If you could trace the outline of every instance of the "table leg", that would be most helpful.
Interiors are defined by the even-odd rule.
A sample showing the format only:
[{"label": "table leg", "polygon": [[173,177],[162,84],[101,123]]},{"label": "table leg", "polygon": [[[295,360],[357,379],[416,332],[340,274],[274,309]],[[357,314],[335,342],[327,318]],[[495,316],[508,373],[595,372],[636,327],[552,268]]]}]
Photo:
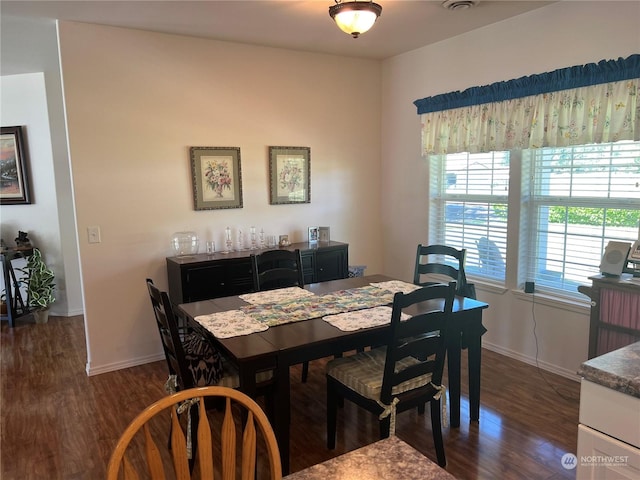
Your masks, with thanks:
[{"label": "table leg", "polygon": [[289,365],[279,363],[277,367],[276,397],[275,416],[275,433],[279,445],[283,475],[288,475],[290,467],[290,378]]},{"label": "table leg", "polygon": [[454,332],[448,336],[447,343],[447,363],[448,373],[450,409],[450,426],[456,428],[460,426],[460,386],[461,382],[460,378],[461,374],[461,340],[460,333]]},{"label": "table leg", "polygon": [[468,349],[469,400],[470,420],[473,421],[479,421],[480,405],[480,392],[481,370],[481,333],[470,335]]}]

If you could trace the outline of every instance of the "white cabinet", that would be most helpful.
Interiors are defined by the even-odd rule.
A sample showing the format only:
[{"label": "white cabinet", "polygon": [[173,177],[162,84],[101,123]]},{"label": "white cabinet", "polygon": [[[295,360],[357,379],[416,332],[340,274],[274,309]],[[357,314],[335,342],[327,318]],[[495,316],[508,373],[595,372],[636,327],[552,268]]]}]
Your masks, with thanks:
[{"label": "white cabinet", "polygon": [[636,480],[640,479],[640,398],[628,395],[589,381],[583,378],[581,384],[580,409],[580,424],[578,430],[577,469],[576,480],[606,480],[623,479]]}]

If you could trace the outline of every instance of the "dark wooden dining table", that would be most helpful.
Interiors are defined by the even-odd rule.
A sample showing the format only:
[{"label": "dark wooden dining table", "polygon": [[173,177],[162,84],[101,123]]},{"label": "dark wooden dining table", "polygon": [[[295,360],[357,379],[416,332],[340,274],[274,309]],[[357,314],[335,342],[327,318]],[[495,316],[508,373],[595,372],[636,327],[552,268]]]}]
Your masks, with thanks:
[{"label": "dark wooden dining table", "polygon": [[[183,304],[179,305],[179,313],[238,366],[240,377],[240,389],[250,395],[256,392],[255,372],[269,368],[276,368],[274,428],[279,444],[282,460],[283,472],[288,473],[289,469],[290,378],[289,369],[293,365],[373,345],[384,345],[390,325],[366,328],[354,331],[343,331],[324,321],[321,317],[273,326],[264,331],[230,338],[217,338],[194,319],[199,316],[239,309],[249,304],[237,296],[232,296]],[[458,428],[460,424],[460,387],[462,334],[465,339],[465,346],[468,350],[468,361],[470,420],[478,422],[480,407],[481,335],[485,330],[482,324],[482,312],[489,304],[464,297],[456,297],[447,338],[447,364],[450,405],[450,425]],[[384,275],[371,275],[305,285],[306,289],[318,295],[366,286],[371,283],[395,280]]]}]

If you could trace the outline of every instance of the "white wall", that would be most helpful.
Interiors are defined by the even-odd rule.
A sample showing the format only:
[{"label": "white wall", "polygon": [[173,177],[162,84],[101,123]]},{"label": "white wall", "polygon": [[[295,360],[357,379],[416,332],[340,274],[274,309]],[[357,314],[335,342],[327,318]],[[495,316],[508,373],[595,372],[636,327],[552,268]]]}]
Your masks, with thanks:
[{"label": "white wall", "polygon": [[[288,233],[293,242],[306,240],[309,225],[330,225],[332,239],[350,243],[350,264],[368,264],[367,273],[377,273],[381,270],[380,191],[380,62],[305,53],[86,24],[61,22],[59,32],[85,300],[85,317],[90,353],[88,371],[97,373],[162,357],[161,348],[143,280],[151,276],[161,288],[167,288],[165,260],[173,231],[194,230],[204,239],[213,237],[221,242],[224,228],[257,226],[272,234]],[[189,146],[240,146],[244,200],[243,209],[193,211]],[[268,205],[268,150],[268,146],[307,146],[311,148],[311,203],[302,205]],[[99,225],[103,241],[99,244],[87,244],[86,228]]]},{"label": "white wall", "polygon": [[[63,271],[59,248],[60,242],[55,184],[50,132],[47,108],[44,74],[39,73],[0,77],[0,90],[1,120],[2,126],[23,126],[23,136],[31,195],[31,204],[23,205],[3,205],[1,211],[1,226],[0,233],[7,245],[14,246],[18,230],[28,232],[30,241],[42,251],[47,265],[55,271]],[[56,305],[51,309],[55,312]]]},{"label": "white wall", "polygon": [[[32,242],[41,249],[47,262],[56,274],[56,301],[52,307],[52,314],[64,316],[77,315],[83,312],[81,284],[75,227],[73,196],[68,156],[57,45],[56,22],[15,17],[0,15],[2,92],[0,113],[3,126],[24,125],[27,132],[26,141],[32,166],[32,181],[33,204],[26,206],[3,205],[0,209],[2,223],[1,234],[7,243],[12,244],[18,229],[29,232]],[[22,76],[31,73],[37,73],[38,81],[29,76]],[[36,82],[38,86],[33,94],[28,88],[33,87]]]},{"label": "white wall", "polygon": [[[387,186],[381,216],[383,220],[385,273],[408,280],[412,278],[413,252],[417,244],[428,240],[428,175],[427,160],[420,157],[420,119],[412,102],[421,98],[571,66],[628,56],[640,51],[639,2],[608,2],[560,2],[472,32],[383,61],[382,86],[382,175]],[[540,365],[567,376],[573,376],[582,362],[587,359],[588,313],[585,300],[583,305],[564,305],[538,298],[533,310],[530,296],[518,295],[513,284],[508,291],[479,287],[479,298],[488,302],[490,307],[485,314],[485,324],[489,330],[484,339],[485,346],[531,363],[535,363],[536,347],[533,331],[535,319]]]}]

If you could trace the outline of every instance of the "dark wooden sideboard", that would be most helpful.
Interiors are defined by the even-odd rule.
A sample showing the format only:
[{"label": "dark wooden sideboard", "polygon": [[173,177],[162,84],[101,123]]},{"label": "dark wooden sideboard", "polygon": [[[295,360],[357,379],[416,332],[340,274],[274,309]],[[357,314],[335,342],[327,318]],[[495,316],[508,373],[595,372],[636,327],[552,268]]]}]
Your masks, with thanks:
[{"label": "dark wooden sideboard", "polygon": [[[259,253],[264,250],[245,250],[227,253],[199,254],[166,258],[170,300],[175,304],[178,304],[252,292],[253,286],[250,258],[251,253]],[[289,250],[300,249],[302,258],[304,279],[305,284],[339,279],[348,277],[348,244],[340,242],[331,241],[312,244],[306,242],[292,244],[285,248]]]},{"label": "dark wooden sideboard", "polygon": [[601,275],[590,277],[593,286],[581,286],[578,290],[591,298],[589,341],[588,358],[590,359],[633,343],[640,340],[640,283],[634,281],[631,275],[623,273],[621,277],[609,277]]}]

